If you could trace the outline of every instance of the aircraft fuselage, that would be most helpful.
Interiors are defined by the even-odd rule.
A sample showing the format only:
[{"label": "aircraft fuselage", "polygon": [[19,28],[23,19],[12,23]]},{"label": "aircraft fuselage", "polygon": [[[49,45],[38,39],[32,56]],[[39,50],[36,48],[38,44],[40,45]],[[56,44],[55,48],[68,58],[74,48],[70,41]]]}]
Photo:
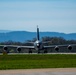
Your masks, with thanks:
[{"label": "aircraft fuselage", "polygon": [[34,44],[35,49],[38,50],[42,50],[43,49],[43,45],[41,41],[37,40]]}]

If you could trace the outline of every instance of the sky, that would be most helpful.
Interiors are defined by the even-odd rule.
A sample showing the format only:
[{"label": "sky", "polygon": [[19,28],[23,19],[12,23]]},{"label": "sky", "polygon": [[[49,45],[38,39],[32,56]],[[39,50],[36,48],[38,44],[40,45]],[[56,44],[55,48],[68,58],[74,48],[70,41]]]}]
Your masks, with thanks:
[{"label": "sky", "polygon": [[39,26],[40,30],[40,31],[44,32],[42,31],[53,32],[68,33],[76,33],[76,0],[0,0],[0,30],[10,30],[23,31],[27,31],[36,32],[36,29],[37,25]]}]

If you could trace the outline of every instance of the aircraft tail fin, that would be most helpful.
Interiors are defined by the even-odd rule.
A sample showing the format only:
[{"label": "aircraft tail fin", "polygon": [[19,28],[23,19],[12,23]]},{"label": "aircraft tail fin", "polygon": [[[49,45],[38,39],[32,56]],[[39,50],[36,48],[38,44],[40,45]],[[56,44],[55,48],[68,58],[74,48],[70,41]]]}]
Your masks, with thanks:
[{"label": "aircraft tail fin", "polygon": [[40,40],[39,35],[39,29],[37,25],[37,40]]}]

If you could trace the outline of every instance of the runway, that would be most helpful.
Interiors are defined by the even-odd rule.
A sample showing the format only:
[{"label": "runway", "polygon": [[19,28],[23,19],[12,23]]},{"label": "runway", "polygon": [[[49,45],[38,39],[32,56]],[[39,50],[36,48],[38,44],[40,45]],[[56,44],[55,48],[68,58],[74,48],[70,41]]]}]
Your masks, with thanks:
[{"label": "runway", "polygon": [[[19,54],[17,55],[28,54],[39,54],[37,53],[8,53],[8,55],[14,55]],[[76,53],[62,53],[58,52],[60,53],[39,53],[42,54],[76,54]],[[0,55],[3,55],[3,53],[0,53]]]},{"label": "runway", "polygon": [[19,70],[0,70],[0,75],[76,75],[76,68],[52,68],[50,69],[25,69],[21,70],[23,69]]}]

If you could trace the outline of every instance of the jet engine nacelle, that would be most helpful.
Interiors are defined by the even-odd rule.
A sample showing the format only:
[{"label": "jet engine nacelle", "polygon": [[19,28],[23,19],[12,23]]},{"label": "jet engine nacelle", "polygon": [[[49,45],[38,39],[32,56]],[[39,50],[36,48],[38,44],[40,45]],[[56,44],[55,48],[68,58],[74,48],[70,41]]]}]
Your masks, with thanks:
[{"label": "jet engine nacelle", "polygon": [[9,51],[8,52],[8,48],[9,47],[5,46],[3,48],[3,54],[7,54]]},{"label": "jet engine nacelle", "polygon": [[18,46],[17,50],[20,54],[21,51],[21,48],[19,47]]},{"label": "jet engine nacelle", "polygon": [[59,47],[57,46],[54,48],[57,52],[59,49]]},{"label": "jet engine nacelle", "polygon": [[72,46],[70,44],[68,47],[69,50],[72,50]]},{"label": "jet engine nacelle", "polygon": [[4,45],[3,50],[7,51],[8,49],[6,45],[5,47]]}]

